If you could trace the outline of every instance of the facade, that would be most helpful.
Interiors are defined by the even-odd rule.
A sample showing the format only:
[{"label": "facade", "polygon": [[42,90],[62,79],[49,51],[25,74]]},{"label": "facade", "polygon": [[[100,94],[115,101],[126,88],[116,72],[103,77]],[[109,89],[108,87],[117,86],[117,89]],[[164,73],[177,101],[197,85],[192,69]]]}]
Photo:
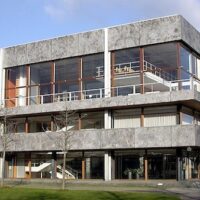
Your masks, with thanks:
[{"label": "facade", "polygon": [[[6,151],[5,177],[10,178],[62,178],[61,168],[63,164],[61,149],[56,142],[64,129],[71,133],[70,146],[66,164],[66,174],[68,179],[103,179],[107,180],[135,178],[142,179],[172,179],[183,180],[200,178],[200,59],[200,33],[194,28],[181,16],[177,15],[128,24],[82,33],[11,47],[0,49],[1,89],[2,105],[0,111],[0,118],[8,121],[7,132],[12,139]],[[66,109],[75,112],[66,127],[56,121]],[[0,147],[2,151],[2,140]]]}]

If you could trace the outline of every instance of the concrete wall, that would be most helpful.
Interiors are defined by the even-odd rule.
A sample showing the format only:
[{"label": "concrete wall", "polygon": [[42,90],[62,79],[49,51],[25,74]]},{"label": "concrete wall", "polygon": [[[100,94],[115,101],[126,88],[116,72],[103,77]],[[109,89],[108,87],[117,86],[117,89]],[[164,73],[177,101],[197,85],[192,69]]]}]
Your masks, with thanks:
[{"label": "concrete wall", "polygon": [[104,30],[96,30],[98,31],[87,32],[58,38],[47,40],[17,46],[11,47],[5,49],[3,67],[9,67],[28,64],[41,62],[58,59],[69,57],[96,53],[104,51]]},{"label": "concrete wall", "polygon": [[[156,127],[142,128],[135,128],[113,129],[84,130],[69,132],[71,134],[70,141],[70,150],[94,150],[117,149],[123,149],[146,148],[165,148],[169,147],[194,146],[200,146],[200,127],[193,125],[177,125],[175,126]],[[62,145],[63,137],[62,133],[54,132],[50,132],[46,133],[40,133],[18,134],[12,134],[13,139],[14,143],[9,145],[9,151],[41,151],[62,150]]]},{"label": "concrete wall", "polygon": [[[197,52],[200,53],[200,33],[191,26],[185,19],[178,15],[176,16],[171,16],[154,19],[123,25],[108,28],[108,49],[109,51],[118,49],[141,46],[174,41],[182,40],[186,42],[191,47],[196,49]],[[3,49],[5,50],[3,66],[4,68],[9,67],[52,60],[83,55],[96,53],[100,52],[104,52],[105,45],[104,44],[105,36],[104,29],[93,31],[66,36],[53,39],[36,42],[7,48]]]},{"label": "concrete wall", "polygon": [[109,50],[119,49],[138,46],[149,45],[159,43],[181,40],[181,16],[168,16],[170,17],[165,17],[161,18],[138,22],[131,24],[119,26],[114,27],[109,29]]},{"label": "concrete wall", "polygon": [[157,105],[162,104],[169,104],[174,103],[174,104],[182,102],[183,103],[187,103],[191,106],[195,106],[195,102],[198,106],[200,100],[200,96],[199,92],[191,90],[184,90],[180,91],[165,92],[157,93],[152,93],[140,95],[141,94],[135,95],[126,96],[110,97],[101,99],[81,100],[74,101],[68,102],[60,102],[44,104],[27,106],[17,107],[6,109],[0,109],[0,116],[2,116],[6,113],[9,116],[15,116],[35,114],[43,114],[47,113],[63,111],[67,108],[69,110],[80,110],[101,109],[121,107],[136,107],[145,105],[146,106]]},{"label": "concrete wall", "polygon": [[187,21],[183,18],[181,18],[181,37],[184,42],[185,42],[191,47],[198,53],[200,53],[200,33]]}]

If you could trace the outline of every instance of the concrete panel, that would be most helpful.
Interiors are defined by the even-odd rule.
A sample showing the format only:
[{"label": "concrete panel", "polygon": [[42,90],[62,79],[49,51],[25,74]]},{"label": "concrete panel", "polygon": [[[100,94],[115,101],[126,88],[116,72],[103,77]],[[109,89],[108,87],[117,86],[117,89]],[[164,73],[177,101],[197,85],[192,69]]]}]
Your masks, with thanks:
[{"label": "concrete panel", "polygon": [[[166,103],[167,104],[181,102],[185,102],[189,101],[192,103],[199,102],[199,99],[195,99],[196,96],[197,98],[196,91],[194,96],[194,91],[189,90],[191,91],[180,91],[166,92],[146,94],[140,95],[141,94],[136,95],[126,96],[112,97],[100,99],[79,100],[75,101],[67,102],[60,102],[44,104],[27,106],[18,107],[10,108],[7,111],[7,115],[10,116],[17,116],[22,115],[37,114],[55,112],[63,111],[66,109],[66,105],[68,110],[81,110],[100,109],[120,107],[130,107],[146,105],[146,106],[156,104],[154,105]],[[0,116],[3,116],[5,112],[3,108],[1,111],[0,109]]]},{"label": "concrete panel", "polygon": [[52,40],[52,59],[59,59],[69,57],[75,56],[79,55],[79,36],[80,35],[77,34],[73,35],[62,37],[57,38]]},{"label": "concrete panel", "polygon": [[113,149],[130,148],[135,148],[135,129],[131,128],[126,128],[128,129],[113,129],[101,131],[101,149]]},{"label": "concrete panel", "polygon": [[191,126],[183,125],[181,126],[175,126],[172,130],[172,145],[173,147],[180,146],[195,146],[196,144],[195,139],[196,141],[196,131],[195,126]]},{"label": "concrete panel", "polygon": [[142,148],[159,147],[171,147],[171,128],[170,126],[166,126],[164,127],[158,127],[140,128],[136,128],[135,133],[135,148]]},{"label": "concrete panel", "polygon": [[142,22],[140,28],[140,45],[147,45],[159,43],[168,42],[178,40],[182,39],[181,38],[181,17],[179,16],[168,16],[170,17],[165,17],[157,19],[149,20]]},{"label": "concrete panel", "polygon": [[[170,147],[195,146],[199,146],[199,136],[197,137],[199,134],[200,126],[190,125],[177,125],[175,126],[170,126],[142,128],[135,128],[113,129],[84,130],[69,132],[70,136],[69,142],[69,146],[71,150],[92,150],[119,149],[150,148],[166,148]],[[8,148],[9,151],[51,151],[55,150],[59,151],[63,149],[62,142],[64,141],[62,133],[54,132],[49,132],[46,133],[12,134],[13,142]],[[0,149],[2,149],[2,143],[0,140]]]},{"label": "concrete panel", "polygon": [[3,67],[9,67],[16,66],[17,64],[17,58],[15,53],[15,49],[17,48],[14,47],[11,47],[4,49],[3,60]]},{"label": "concrete panel", "polygon": [[44,40],[46,41],[43,41],[27,44],[27,51],[28,63],[34,63],[46,61],[51,60],[51,42],[53,41],[49,40]]},{"label": "concrete panel", "polygon": [[99,30],[95,31],[83,33],[80,33],[79,36],[79,55],[83,55],[95,53],[104,52],[104,30]]},{"label": "concrete panel", "polygon": [[168,16],[170,17],[165,17],[161,18],[138,22],[131,24],[124,25],[111,28],[109,28],[109,50],[112,50],[126,48],[139,46],[148,45],[159,43],[181,40],[181,16]]},{"label": "concrete panel", "polygon": [[[21,65],[27,63],[28,63],[27,50],[27,45],[22,45],[15,47],[15,53],[17,64],[17,65]],[[13,63],[13,67],[14,65],[16,63]]]},{"label": "concrete panel", "polygon": [[195,145],[200,147],[200,126],[196,126],[195,129],[196,127],[196,141],[195,139],[196,144]]},{"label": "concrete panel", "polygon": [[111,28],[108,29],[108,49],[111,50],[120,49],[122,48],[135,47],[140,45],[140,36],[141,38],[140,29],[140,23],[133,23],[135,24],[124,25]]},{"label": "concrete panel", "polygon": [[182,31],[182,40],[184,41],[197,52],[200,53],[200,33],[187,21],[182,17],[181,19]]}]

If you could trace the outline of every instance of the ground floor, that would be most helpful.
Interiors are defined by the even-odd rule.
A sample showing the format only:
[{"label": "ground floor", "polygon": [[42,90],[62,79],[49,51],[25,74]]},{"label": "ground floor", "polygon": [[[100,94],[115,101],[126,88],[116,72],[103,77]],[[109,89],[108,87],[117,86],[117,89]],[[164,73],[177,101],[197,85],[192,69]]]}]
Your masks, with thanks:
[{"label": "ground floor", "polygon": [[[200,179],[200,149],[196,148],[185,147],[185,148],[152,149],[124,150],[88,151],[75,151],[67,153],[65,176],[68,179],[102,179],[106,180],[121,179],[139,179],[143,180],[154,179],[175,179],[179,180]],[[25,152],[11,153],[12,152],[6,154],[5,172],[5,178],[38,178],[42,179],[46,178],[53,179],[62,179],[63,156],[62,152]]]}]

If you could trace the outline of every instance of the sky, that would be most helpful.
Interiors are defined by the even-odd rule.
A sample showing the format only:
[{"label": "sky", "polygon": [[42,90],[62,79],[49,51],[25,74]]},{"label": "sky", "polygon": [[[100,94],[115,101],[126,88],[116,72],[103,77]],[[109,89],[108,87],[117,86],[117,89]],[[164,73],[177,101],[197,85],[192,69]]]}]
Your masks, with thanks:
[{"label": "sky", "polygon": [[42,40],[75,33],[79,32],[83,32],[95,29],[103,28],[120,24],[133,22],[153,18],[177,14],[180,14],[188,20],[196,29],[200,31],[200,0],[0,0],[0,48]]}]

